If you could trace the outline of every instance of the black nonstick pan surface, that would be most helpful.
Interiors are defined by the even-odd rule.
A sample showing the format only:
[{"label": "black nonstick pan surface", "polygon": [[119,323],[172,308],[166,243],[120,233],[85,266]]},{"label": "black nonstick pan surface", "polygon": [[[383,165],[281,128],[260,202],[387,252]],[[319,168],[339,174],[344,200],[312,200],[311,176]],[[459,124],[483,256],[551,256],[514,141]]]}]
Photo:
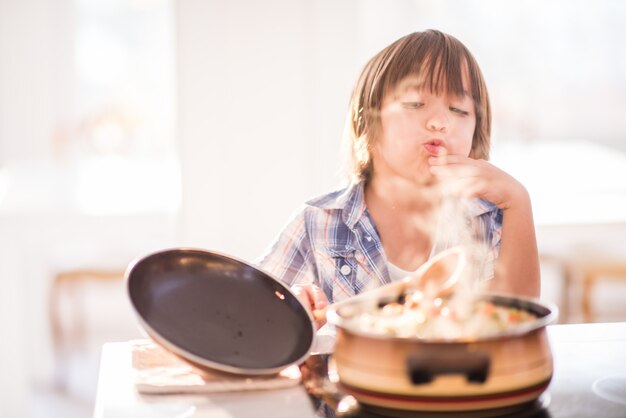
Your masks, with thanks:
[{"label": "black nonstick pan surface", "polygon": [[287,287],[266,273],[244,262],[229,256],[201,249],[177,248],[153,253],[132,263],[126,273],[128,294],[141,326],[152,339],[174,354],[199,367],[233,373],[255,375],[276,373],[291,364],[299,363],[307,357],[313,343],[314,331],[311,317]]}]

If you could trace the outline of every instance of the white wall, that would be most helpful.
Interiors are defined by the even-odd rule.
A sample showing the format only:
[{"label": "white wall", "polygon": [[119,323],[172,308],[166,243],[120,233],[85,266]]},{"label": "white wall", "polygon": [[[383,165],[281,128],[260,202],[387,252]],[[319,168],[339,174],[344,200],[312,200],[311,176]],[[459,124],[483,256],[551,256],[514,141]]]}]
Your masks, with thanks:
[{"label": "white wall", "polygon": [[[127,212],[127,198],[117,193],[121,190],[111,180],[117,178],[125,185],[132,185],[136,179],[118,170],[101,170],[99,178],[87,178],[86,173],[99,168],[94,159],[55,158],[55,133],[74,119],[76,109],[74,60],[76,0],[0,0],[0,278],[2,285],[0,296],[0,417],[31,417],[34,393],[50,384],[53,365],[48,308],[50,282],[62,270],[81,268],[124,269],[133,258],[164,246],[172,246],[178,224],[174,213],[148,204],[147,210]],[[81,189],[98,198],[92,209],[100,210],[106,206],[106,196],[116,195],[110,203],[123,210],[118,213],[87,213],[78,200]],[[116,332],[123,329],[137,330],[129,309],[97,313],[117,321]],[[96,361],[79,371],[93,385],[81,387],[86,403],[95,396],[96,373],[98,350],[96,346]],[[130,172],[143,170],[137,177],[158,182],[160,195],[172,194],[166,182],[159,181],[159,175],[149,176],[149,171],[138,164],[132,166]],[[145,205],[150,199],[142,198],[142,191],[128,187],[125,191]],[[118,292],[107,301],[120,301],[128,308],[126,294]],[[161,165],[159,174],[173,171]],[[44,416],[59,416],[52,409]],[[79,165],[87,170],[77,175]]]},{"label": "white wall", "polygon": [[250,260],[260,255],[299,205],[309,198],[339,186],[340,142],[351,88],[361,63],[356,64],[356,1],[300,1],[284,0],[269,2],[248,1],[184,0],[177,2],[178,40],[179,136],[183,166],[184,191],[182,217],[183,241],[188,245],[206,247]]},{"label": "white wall", "polygon": [[73,45],[71,36],[73,28],[72,15],[72,0],[56,0],[52,2],[41,0],[26,0],[22,1],[0,0],[0,168],[3,162],[48,155],[52,145],[51,139],[59,122],[67,119],[73,98],[72,83]]},{"label": "white wall", "polygon": [[[0,2],[0,170],[7,161],[39,156],[49,153],[55,121],[63,118],[63,113],[70,107],[63,105],[71,100],[71,92],[69,88],[71,76],[71,42],[68,42],[71,26],[70,0],[62,0],[51,2],[40,0],[8,1],[4,0]],[[0,275],[3,285],[0,309],[0,336],[4,342],[0,346],[0,416],[24,417],[28,393],[30,358],[25,346],[27,330],[24,314],[31,311],[24,289],[22,264],[10,260],[23,260],[25,255],[17,244],[21,239],[19,226],[0,215],[1,235],[0,246],[2,250]]]}]

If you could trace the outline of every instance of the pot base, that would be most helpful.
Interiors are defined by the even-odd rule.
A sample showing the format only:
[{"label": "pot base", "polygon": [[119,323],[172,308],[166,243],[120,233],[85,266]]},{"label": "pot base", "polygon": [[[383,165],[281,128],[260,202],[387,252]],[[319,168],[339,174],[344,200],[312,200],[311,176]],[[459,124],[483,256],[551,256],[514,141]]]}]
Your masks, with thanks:
[{"label": "pot base", "polygon": [[[445,412],[462,411],[483,411],[490,410],[494,412],[499,409],[512,409],[525,408],[525,404],[534,403],[548,387],[551,379],[549,379],[531,387],[512,391],[495,393],[486,395],[463,397],[449,397],[399,395],[369,391],[341,383],[340,386],[342,391],[355,397],[359,402],[372,408],[381,408],[394,410],[413,411]],[[511,411],[502,414],[502,415],[511,414]],[[486,415],[490,417],[499,415]]]},{"label": "pot base", "polygon": [[399,410],[363,404],[360,405],[362,410],[376,417],[403,418],[502,418],[527,418],[536,416],[546,410],[548,402],[545,401],[545,394],[540,396],[537,400],[521,404],[510,406],[485,410],[465,411],[452,411],[444,412]]}]

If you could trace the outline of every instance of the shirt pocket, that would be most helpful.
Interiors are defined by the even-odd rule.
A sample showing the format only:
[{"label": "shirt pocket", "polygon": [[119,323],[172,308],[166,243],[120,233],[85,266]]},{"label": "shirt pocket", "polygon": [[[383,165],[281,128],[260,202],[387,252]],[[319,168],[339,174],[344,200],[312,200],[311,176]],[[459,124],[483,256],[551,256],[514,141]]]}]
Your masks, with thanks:
[{"label": "shirt pocket", "polygon": [[331,293],[329,300],[333,303],[343,300],[355,295],[355,283],[357,275],[358,265],[355,257],[356,249],[350,246],[343,246],[339,247],[327,247],[326,249],[328,256],[328,274],[333,278],[330,280],[326,280],[324,284],[328,283],[330,288],[324,290],[327,294]]}]

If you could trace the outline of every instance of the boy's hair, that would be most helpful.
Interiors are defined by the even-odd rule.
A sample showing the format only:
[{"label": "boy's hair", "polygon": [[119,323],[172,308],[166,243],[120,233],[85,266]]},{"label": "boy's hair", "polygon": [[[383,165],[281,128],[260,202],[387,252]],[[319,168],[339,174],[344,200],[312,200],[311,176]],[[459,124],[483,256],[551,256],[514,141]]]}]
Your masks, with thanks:
[{"label": "boy's hair", "polygon": [[476,61],[467,48],[457,39],[450,35],[434,30],[427,30],[423,32],[415,32],[399,39],[375,55],[365,66],[354,88],[351,99],[347,132],[351,148],[351,175],[355,181],[369,181],[373,168],[371,154],[372,147],[377,138],[380,127],[380,112],[383,99],[402,82],[409,78],[419,79],[433,92],[437,94],[446,93],[456,95],[464,95],[462,79],[464,68],[469,76],[469,93],[474,102],[476,124],[472,144],[473,158],[488,160],[490,148],[491,113],[487,89],[482,74]]}]

